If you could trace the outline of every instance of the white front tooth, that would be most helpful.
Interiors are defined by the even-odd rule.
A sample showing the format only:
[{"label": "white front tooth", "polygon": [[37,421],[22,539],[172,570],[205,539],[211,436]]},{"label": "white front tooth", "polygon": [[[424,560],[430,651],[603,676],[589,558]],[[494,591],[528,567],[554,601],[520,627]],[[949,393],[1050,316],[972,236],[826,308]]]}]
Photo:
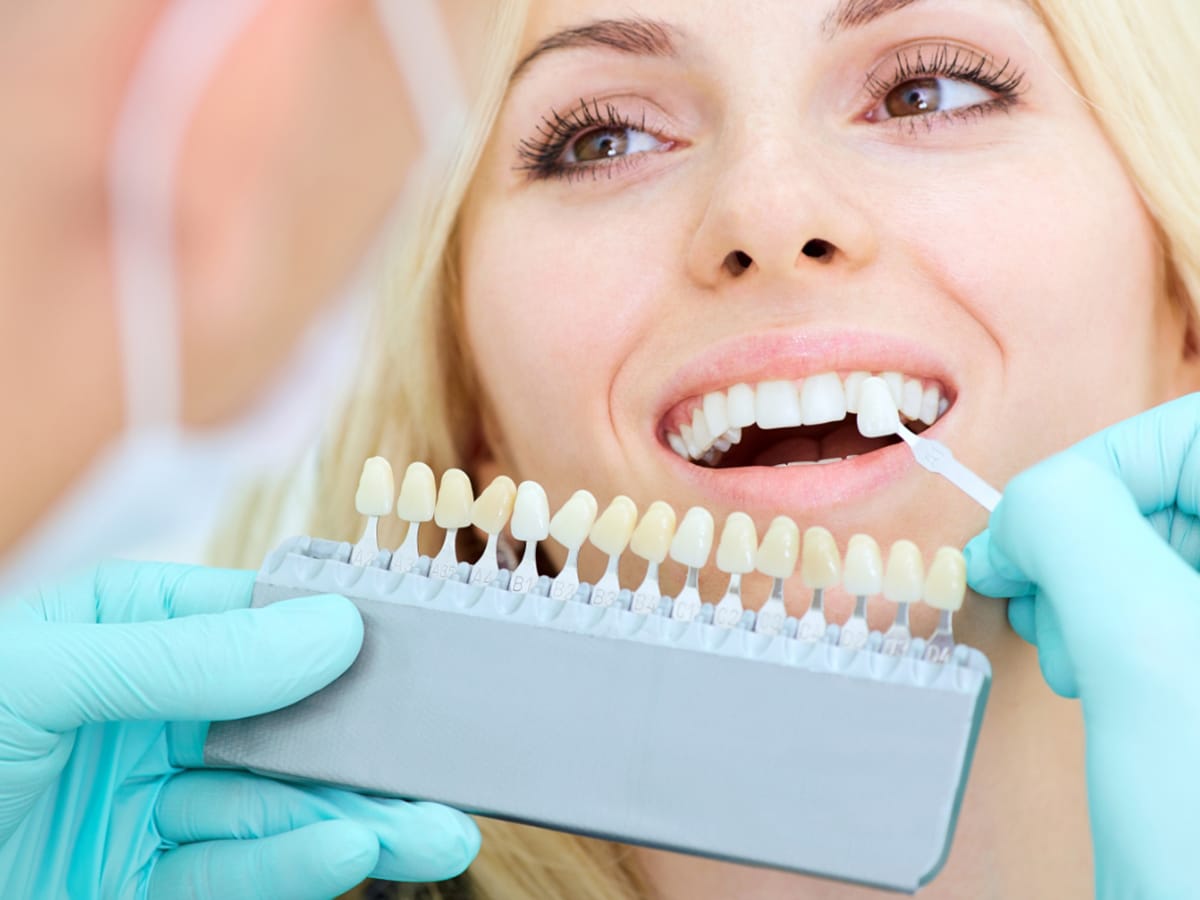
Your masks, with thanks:
[{"label": "white front tooth", "polygon": [[894,404],[899,409],[903,401],[903,394],[904,380],[903,375],[897,372],[884,372],[880,376],[887,385],[892,395]]},{"label": "white front tooth", "polygon": [[938,415],[940,392],[936,386],[931,386],[924,391],[922,398],[920,413],[918,417],[920,421],[927,425],[932,425],[936,422]]},{"label": "white front tooth", "polygon": [[711,446],[715,436],[708,426],[705,414],[701,408],[697,408],[694,412],[691,425],[694,440],[698,448],[703,452],[708,450]]},{"label": "white front tooth", "polygon": [[702,407],[711,434],[719,436],[725,433],[730,427],[726,395],[722,392],[716,392],[705,395]]},{"label": "white front tooth", "polygon": [[756,424],[763,429],[776,429],[799,426],[803,423],[803,418],[799,395],[793,382],[787,381],[762,382],[757,387],[755,399]]},{"label": "white front tooth", "polygon": [[728,392],[726,408],[730,426],[739,429],[756,423],[756,394],[754,388],[743,383],[733,386]]},{"label": "white front tooth", "polygon": [[682,438],[677,434],[673,433],[668,433],[667,438],[668,444],[677,455],[685,459],[689,458],[688,448]]},{"label": "white front tooth", "polygon": [[923,398],[923,391],[920,381],[913,379],[906,379],[904,383],[902,398],[899,405],[901,413],[910,420],[915,420],[920,416]]},{"label": "white front tooth", "polygon": [[845,420],[847,412],[845,392],[841,378],[836,373],[829,373],[809,377],[804,381],[800,397],[804,425],[817,425]]},{"label": "white front tooth", "polygon": [[844,388],[847,412],[856,414],[858,410],[860,391],[862,383],[866,378],[870,377],[870,373],[863,371],[856,371],[847,376],[844,383]]},{"label": "white front tooth", "polygon": [[680,436],[690,459],[697,459],[704,454],[695,441],[691,425],[685,424],[680,426]]}]

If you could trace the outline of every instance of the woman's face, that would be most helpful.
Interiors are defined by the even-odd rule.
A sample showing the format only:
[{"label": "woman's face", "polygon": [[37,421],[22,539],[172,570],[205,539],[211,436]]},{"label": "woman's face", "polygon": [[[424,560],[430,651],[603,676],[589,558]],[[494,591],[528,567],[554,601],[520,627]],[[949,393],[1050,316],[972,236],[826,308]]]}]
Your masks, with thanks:
[{"label": "woman's face", "polygon": [[[861,530],[886,543],[905,536],[926,547],[963,543],[985,523],[985,513],[948,484],[918,467],[905,447],[862,443],[850,416],[839,422],[839,398],[853,372],[897,372],[905,379],[911,418],[937,420],[929,432],[993,484],[1096,429],[1190,388],[1195,380],[1182,317],[1165,298],[1154,231],[1130,180],[1073,85],[1049,33],[1022,0],[904,0],[840,3],[830,0],[541,0],[535,2],[515,75],[464,214],[461,261],[467,338],[486,398],[488,444],[498,471],[542,482],[555,503],[584,486],[604,505],[616,494],[710,509],[719,524],[734,509],[749,512],[762,530],[778,513],[831,528],[841,541]],[[740,407],[747,393],[755,390],[755,422],[723,458],[705,463],[683,457],[711,440],[685,431],[710,393]]]}]

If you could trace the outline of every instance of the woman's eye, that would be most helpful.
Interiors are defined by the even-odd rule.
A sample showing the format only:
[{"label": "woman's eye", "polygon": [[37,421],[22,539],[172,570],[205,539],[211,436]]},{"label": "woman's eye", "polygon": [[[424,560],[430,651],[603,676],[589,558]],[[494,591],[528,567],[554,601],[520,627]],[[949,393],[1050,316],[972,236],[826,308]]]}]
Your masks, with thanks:
[{"label": "woman's eye", "polygon": [[966,81],[935,77],[924,77],[906,81],[889,90],[872,115],[873,119],[910,117],[976,106],[988,102],[994,98],[994,94],[981,86]]},{"label": "woman's eye", "polygon": [[666,145],[645,131],[630,127],[622,128],[603,128],[590,131],[575,138],[567,148],[563,159],[564,163],[586,163],[599,162],[651,151]]}]

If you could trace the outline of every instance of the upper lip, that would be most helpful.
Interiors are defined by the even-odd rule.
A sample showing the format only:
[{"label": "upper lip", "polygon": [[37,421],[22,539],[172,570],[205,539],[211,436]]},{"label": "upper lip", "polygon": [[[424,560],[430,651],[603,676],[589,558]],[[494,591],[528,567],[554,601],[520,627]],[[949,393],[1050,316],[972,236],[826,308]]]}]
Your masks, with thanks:
[{"label": "upper lip", "polygon": [[797,380],[807,376],[828,372],[846,372],[862,370],[874,372],[895,371],[908,376],[938,381],[951,403],[957,390],[948,365],[928,346],[903,337],[860,329],[807,329],[803,331],[781,331],[735,337],[706,348],[684,364],[662,385],[654,406],[656,425],[661,432],[661,424],[668,413],[680,403],[740,383],[752,384],[774,380]]}]

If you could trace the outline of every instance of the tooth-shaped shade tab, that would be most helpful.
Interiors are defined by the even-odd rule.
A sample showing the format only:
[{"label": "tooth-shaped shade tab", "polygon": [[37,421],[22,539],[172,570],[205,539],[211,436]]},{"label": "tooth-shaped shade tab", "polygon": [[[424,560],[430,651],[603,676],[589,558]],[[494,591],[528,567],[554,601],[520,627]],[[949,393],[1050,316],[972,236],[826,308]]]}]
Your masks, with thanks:
[{"label": "tooth-shaped shade tab", "polygon": [[931,564],[924,586],[924,598],[926,603],[935,608],[952,612],[959,610],[962,605],[966,590],[966,565],[962,552],[949,546],[938,549]]},{"label": "tooth-shaped shade tab", "polygon": [[624,552],[629,543],[637,521],[637,507],[633,500],[621,494],[615,498],[598,518],[592,527],[589,537],[592,544],[609,556],[616,556]]},{"label": "tooth-shaped shade tab", "polygon": [[722,571],[729,574],[745,574],[755,570],[756,564],[758,539],[754,523],[750,516],[742,512],[734,512],[728,516],[724,525],[716,556],[716,565]]},{"label": "tooth-shaped shade tab", "polygon": [[517,489],[515,484],[509,476],[502,475],[494,479],[475,501],[472,510],[472,523],[489,535],[498,534],[504,527],[512,513]]},{"label": "tooth-shaped shade tab", "polygon": [[900,425],[898,410],[890,388],[882,378],[872,377],[865,380],[861,385],[859,399],[859,411],[857,415],[857,428],[864,437],[875,438],[896,434]]},{"label": "tooth-shaped shade tab", "polygon": [[922,598],[924,587],[924,565],[921,553],[916,544],[907,540],[898,540],[890,548],[883,584],[883,594],[886,599],[899,603],[915,603]]},{"label": "tooth-shaped shade tab", "polygon": [[396,502],[396,513],[400,519],[410,522],[427,522],[434,517],[437,491],[434,473],[428,465],[422,462],[413,462],[407,468],[402,482],[399,496]]},{"label": "tooth-shaped shade tab", "polygon": [[676,515],[672,507],[662,501],[655,501],[648,508],[635,529],[630,542],[630,548],[635,555],[659,565],[667,557],[676,528]]},{"label": "tooth-shaped shade tab", "polygon": [[511,522],[511,533],[516,540],[526,542],[532,541],[539,542],[546,539],[550,533],[549,529],[550,515],[547,495],[539,483],[531,481],[524,481],[518,486]]},{"label": "tooth-shaped shade tab", "polygon": [[851,537],[848,543],[844,563],[843,585],[848,593],[858,596],[878,594],[882,590],[883,576],[883,564],[879,546],[873,538],[864,534],[856,534]]},{"label": "tooth-shaped shade tab", "polygon": [[598,505],[593,495],[586,490],[577,490],[555,514],[550,523],[550,535],[557,541],[570,550],[578,550],[587,538],[596,516]]},{"label": "tooth-shaped shade tab", "polygon": [[673,560],[691,568],[701,568],[706,564],[712,548],[714,533],[714,521],[711,513],[701,507],[693,507],[688,510],[679,526],[671,543],[669,555]]},{"label": "tooth-shaped shade tab", "polygon": [[378,517],[389,515],[395,494],[394,477],[391,467],[386,459],[376,456],[366,460],[364,464],[355,498],[356,511],[361,515]]},{"label": "tooth-shaped shade tab", "polygon": [[450,468],[443,473],[437,498],[434,518],[437,525],[442,529],[463,528],[470,525],[474,497],[469,477],[462,469]]},{"label": "tooth-shaped shade tab", "polygon": [[804,532],[801,571],[801,576],[805,585],[812,590],[825,590],[837,586],[841,577],[841,560],[836,542],[831,532],[819,526],[812,526]]},{"label": "tooth-shaped shade tab", "polygon": [[795,570],[800,552],[800,530],[793,520],[786,516],[779,516],[772,521],[759,548],[757,556],[757,567],[760,572],[775,578],[786,579],[791,577]]}]

